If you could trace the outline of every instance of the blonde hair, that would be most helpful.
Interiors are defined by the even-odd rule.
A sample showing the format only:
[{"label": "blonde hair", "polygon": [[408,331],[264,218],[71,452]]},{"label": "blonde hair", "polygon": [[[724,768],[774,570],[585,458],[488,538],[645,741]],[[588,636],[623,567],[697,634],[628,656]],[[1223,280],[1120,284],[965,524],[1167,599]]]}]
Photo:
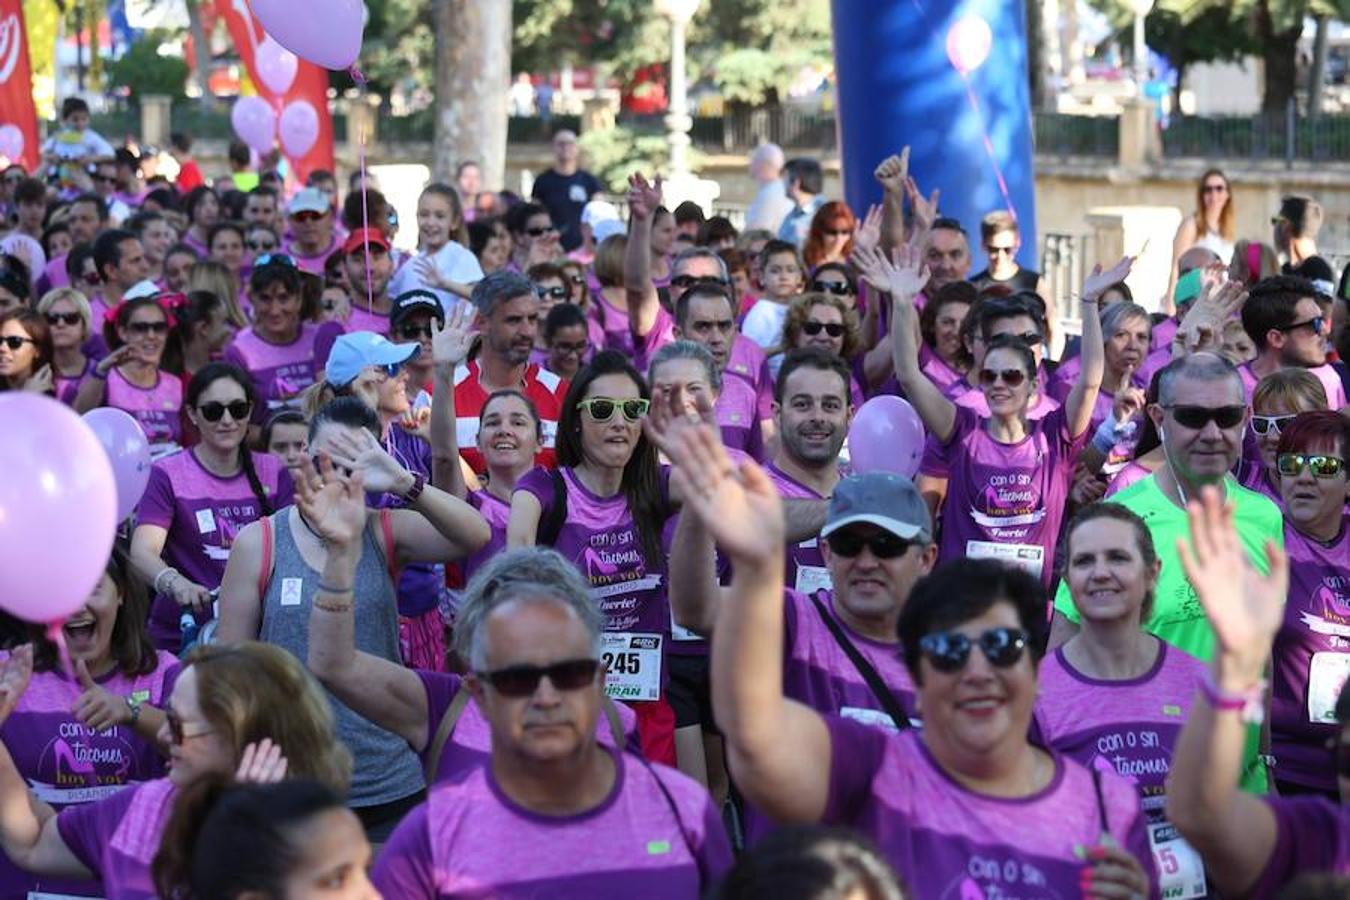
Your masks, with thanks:
[{"label": "blonde hair", "polygon": [[840,296],[821,292],[801,294],[790,302],[784,326],[782,346],[769,354],[784,353],[796,348],[798,339],[812,307],[821,305],[833,308],[840,312],[845,331],[841,354],[842,358],[851,361],[862,346],[861,330],[856,311],[848,306]]},{"label": "blonde hair", "polygon": [[288,762],[288,777],[314,779],[344,795],[350,782],[352,761],[349,751],[336,737],[333,709],[319,684],[290,652],[273,645],[248,640],[232,645],[201,645],[184,661],[196,671],[199,706],[206,720],[233,749],[235,761],[240,759],[246,746],[268,737],[280,747]]},{"label": "blonde hair", "polygon": [[1253,389],[1251,405],[1254,411],[1257,407],[1267,408],[1268,404],[1279,403],[1289,409],[1305,411],[1328,410],[1328,401],[1325,388],[1318,378],[1305,369],[1297,368],[1285,368],[1264,376]]},{"label": "blonde hair", "polygon": [[592,265],[596,278],[603,287],[618,287],[624,285],[623,265],[627,242],[627,235],[615,234],[606,238],[597,246]]},{"label": "blonde hair", "polygon": [[227,267],[218,262],[210,260],[200,260],[191,267],[187,287],[187,292],[202,290],[219,296],[225,305],[227,320],[237,328],[247,328],[250,323],[243,313],[238,300],[240,288],[237,278]]},{"label": "blonde hair", "polygon": [[46,316],[57,301],[66,300],[72,303],[83,320],[83,332],[86,337],[92,332],[92,310],[89,302],[83,293],[72,287],[66,286],[50,290],[39,299],[36,309],[38,313]]}]

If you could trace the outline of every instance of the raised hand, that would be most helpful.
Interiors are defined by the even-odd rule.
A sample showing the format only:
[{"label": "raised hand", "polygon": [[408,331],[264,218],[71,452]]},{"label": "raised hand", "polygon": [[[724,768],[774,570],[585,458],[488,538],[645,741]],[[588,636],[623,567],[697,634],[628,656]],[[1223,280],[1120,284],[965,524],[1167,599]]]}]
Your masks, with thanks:
[{"label": "raised hand", "polygon": [[358,544],[366,526],[367,514],[363,478],[359,472],[346,477],[335,470],[331,459],[326,455],[320,455],[318,471],[308,457],[301,457],[299,477],[295,481],[296,505],[303,516],[325,541],[339,547],[349,547]]},{"label": "raised hand", "polygon": [[262,741],[248,744],[244,749],[235,777],[237,783],[269,784],[279,782],[285,777],[289,765],[280,747],[269,738],[264,738]]},{"label": "raised hand", "polygon": [[882,213],[880,205],[872,204],[869,208],[864,219],[859,222],[854,231],[853,242],[854,247],[876,248],[880,244]]},{"label": "raised hand", "polygon": [[325,449],[333,464],[361,476],[366,489],[375,492],[396,492],[406,488],[412,477],[406,468],[391,456],[374,436],[362,428],[358,431],[334,433]]},{"label": "raised hand", "polygon": [[104,731],[130,721],[131,711],[124,697],[112,693],[101,686],[90,675],[87,664],[84,659],[76,659],[74,664],[78,680],[83,692],[72,707],[72,714],[85,726],[95,731]]},{"label": "raised hand", "polygon": [[662,203],[662,180],[660,176],[656,176],[654,182],[649,182],[642,173],[635,173],[629,177],[629,190],[627,198],[630,208],[631,216],[636,219],[646,219],[652,216]]},{"label": "raised hand", "polygon": [[1273,541],[1267,541],[1265,549],[1270,572],[1263,576],[1250,565],[1235,525],[1233,506],[1225,505],[1217,488],[1205,486],[1198,501],[1194,499],[1186,506],[1191,539],[1178,538],[1177,548],[1183,570],[1207,614],[1227,663],[1249,686],[1260,680],[1275,636],[1282,623],[1289,578],[1287,554]]},{"label": "raised hand", "polygon": [[6,660],[0,664],[0,723],[4,722],[13,711],[27,687],[32,675],[33,665],[33,652],[31,644],[25,644],[14,649]]},{"label": "raised hand", "polygon": [[678,383],[671,390],[654,389],[649,414],[641,420],[644,434],[658,450],[669,458],[668,450],[672,435],[680,433],[684,430],[702,424],[716,426],[715,412],[710,397],[706,394],[691,395]]},{"label": "raised hand", "polygon": [[23,385],[23,390],[44,394],[51,393],[53,389],[53,374],[50,364],[45,364],[36,370],[32,376]]},{"label": "raised hand", "polygon": [[130,344],[123,344],[112,351],[96,364],[96,371],[99,376],[105,377],[111,369],[129,361],[133,358],[133,350]]},{"label": "raised hand", "polygon": [[[850,262],[859,273],[864,281],[874,289],[883,293],[889,291],[889,281],[886,269],[883,264],[886,260],[881,251],[874,247],[867,247],[856,243],[850,257]],[[869,313],[871,308],[869,304]]]},{"label": "raised hand", "polygon": [[463,303],[456,303],[442,325],[433,319],[432,324],[432,356],[436,366],[447,366],[453,369],[461,365],[468,356],[476,334],[472,328],[475,310],[471,304]]},{"label": "raised hand", "polygon": [[886,193],[901,194],[905,192],[909,166],[910,147],[905,146],[899,155],[893,155],[883,160],[875,169],[874,176]]},{"label": "raised hand", "polygon": [[1100,264],[1095,265],[1092,271],[1086,279],[1082,288],[1082,299],[1096,304],[1100,299],[1102,294],[1110,287],[1125,280],[1131,271],[1135,258],[1130,256],[1124,256],[1109,270],[1103,271]]},{"label": "raised hand", "polygon": [[915,237],[927,234],[931,229],[938,216],[938,206],[940,194],[940,189],[935,188],[929,198],[925,199],[914,178],[906,176],[905,191],[911,205]]},{"label": "raised hand", "polygon": [[419,256],[412,261],[415,273],[423,283],[435,289],[442,290],[446,289],[448,283],[442,276],[433,259],[427,256]]},{"label": "raised hand", "polygon": [[895,249],[892,254],[892,261],[886,261],[883,256],[882,266],[886,273],[888,290],[897,306],[901,304],[901,297],[905,300],[904,305],[912,309],[912,300],[920,294],[929,281],[930,271],[923,262],[922,253],[918,248],[907,245]]},{"label": "raised hand", "polygon": [[1135,366],[1127,365],[1114,394],[1113,415],[1116,421],[1123,424],[1134,418],[1146,406],[1146,396],[1143,390],[1134,386],[1132,379],[1135,371]]}]

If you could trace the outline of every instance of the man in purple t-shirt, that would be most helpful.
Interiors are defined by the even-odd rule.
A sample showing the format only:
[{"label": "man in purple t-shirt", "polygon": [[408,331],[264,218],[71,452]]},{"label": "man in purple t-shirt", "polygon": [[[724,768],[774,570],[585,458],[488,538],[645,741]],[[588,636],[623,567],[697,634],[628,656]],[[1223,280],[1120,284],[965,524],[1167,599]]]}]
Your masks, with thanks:
[{"label": "man in purple t-shirt", "polygon": [[701,896],[730,864],[730,847],[718,813],[703,787],[678,772],[596,742],[606,665],[623,665],[622,659],[601,659],[603,619],[582,576],[566,559],[550,548],[523,548],[500,555],[473,578],[456,629],[456,641],[472,672],[463,681],[493,733],[490,760],[458,781],[440,784],[399,826],[381,855],[372,879],[385,896],[421,900],[459,896],[556,896],[682,898]]}]

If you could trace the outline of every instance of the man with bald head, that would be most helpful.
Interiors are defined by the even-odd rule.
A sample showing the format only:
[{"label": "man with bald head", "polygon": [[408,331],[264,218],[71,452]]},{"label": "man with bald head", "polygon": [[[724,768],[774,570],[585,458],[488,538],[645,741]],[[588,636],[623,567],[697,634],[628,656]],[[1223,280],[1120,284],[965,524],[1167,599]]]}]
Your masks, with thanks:
[{"label": "man with bald head", "polygon": [[532,197],[549,211],[555,226],[560,230],[562,247],[569,252],[582,244],[580,226],[582,210],[593,196],[603,190],[603,186],[596,176],[579,167],[580,150],[576,134],[564,128],[555,133],[552,144],[554,155],[554,166],[540,175],[533,184]]}]

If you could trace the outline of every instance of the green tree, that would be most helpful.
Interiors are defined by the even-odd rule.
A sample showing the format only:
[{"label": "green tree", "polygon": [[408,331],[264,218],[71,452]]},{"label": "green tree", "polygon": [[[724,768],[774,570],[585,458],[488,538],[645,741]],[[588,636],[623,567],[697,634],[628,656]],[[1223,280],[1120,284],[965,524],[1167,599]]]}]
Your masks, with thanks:
[{"label": "green tree", "polygon": [[151,31],[135,43],[118,59],[109,63],[107,67],[107,87],[112,88],[126,88],[133,100],[138,100],[141,96],[159,94],[177,99],[185,96],[185,88],[189,73],[188,65],[181,58],[162,55],[157,51],[168,35],[161,32]]}]

